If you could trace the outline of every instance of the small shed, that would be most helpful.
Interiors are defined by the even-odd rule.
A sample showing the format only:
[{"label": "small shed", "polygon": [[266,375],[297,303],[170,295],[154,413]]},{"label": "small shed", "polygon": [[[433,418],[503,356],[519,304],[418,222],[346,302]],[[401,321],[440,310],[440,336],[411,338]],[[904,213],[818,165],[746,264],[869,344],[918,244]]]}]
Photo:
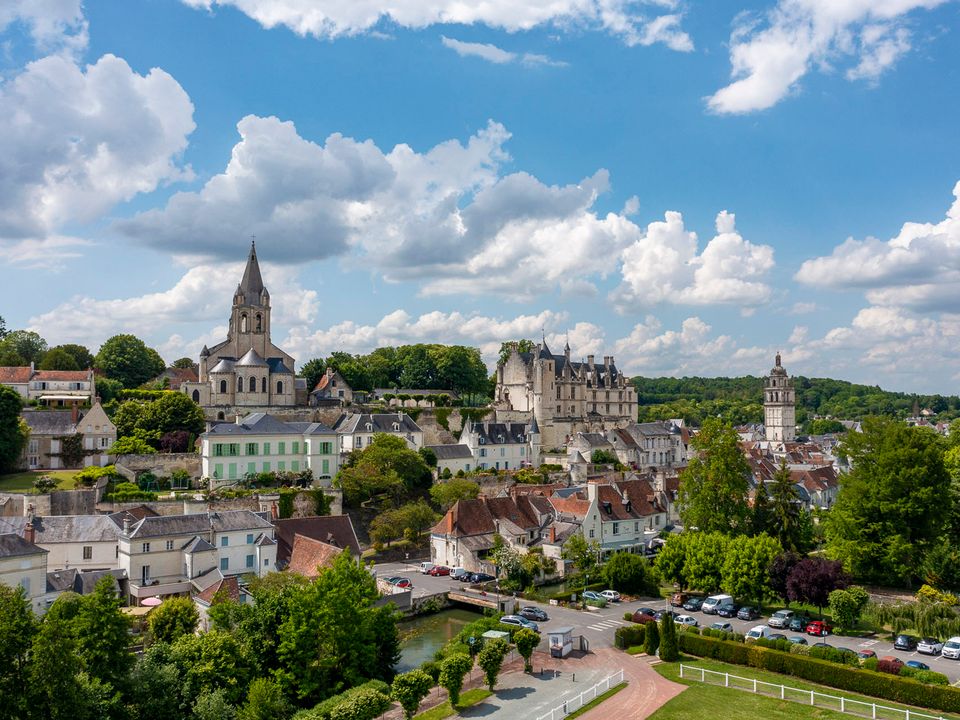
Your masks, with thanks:
[{"label": "small shed", "polygon": [[493,630],[489,630],[484,632],[481,637],[488,641],[490,640],[501,639],[509,644],[510,640],[510,633],[506,631]]},{"label": "small shed", "polygon": [[566,657],[572,651],[573,645],[572,636],[574,627],[559,627],[549,630],[548,635],[549,645],[551,657],[560,658]]}]

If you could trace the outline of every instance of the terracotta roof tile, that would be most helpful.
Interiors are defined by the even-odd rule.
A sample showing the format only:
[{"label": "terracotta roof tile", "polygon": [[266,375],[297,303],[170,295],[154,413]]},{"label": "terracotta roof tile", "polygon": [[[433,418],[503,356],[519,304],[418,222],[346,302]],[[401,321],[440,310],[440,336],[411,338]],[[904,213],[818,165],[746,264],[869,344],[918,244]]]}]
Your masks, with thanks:
[{"label": "terracotta roof tile", "polygon": [[239,585],[238,580],[236,576],[230,576],[217,581],[213,583],[195,596],[208,605],[212,604],[214,598],[220,590],[224,590],[226,598],[233,601],[238,601],[240,596]]},{"label": "terracotta roof tile", "polygon": [[341,548],[348,548],[355,557],[360,557],[361,551],[350,517],[346,515],[335,515],[333,516],[319,516],[281,519],[275,520],[277,547],[277,561],[281,566],[290,560],[296,535],[301,535]]},{"label": "terracotta roof tile", "polygon": [[33,372],[29,366],[23,367],[15,367],[0,367],[0,384],[23,384],[28,383]]},{"label": "terracotta roof tile", "polygon": [[34,379],[38,380],[55,381],[89,381],[91,378],[91,371],[87,370],[70,371],[56,370],[39,370],[36,374]]},{"label": "terracotta roof tile", "polygon": [[289,571],[301,574],[309,578],[315,578],[319,573],[319,568],[330,567],[343,549],[327,543],[302,535],[296,534],[294,538],[293,547],[288,567]]}]

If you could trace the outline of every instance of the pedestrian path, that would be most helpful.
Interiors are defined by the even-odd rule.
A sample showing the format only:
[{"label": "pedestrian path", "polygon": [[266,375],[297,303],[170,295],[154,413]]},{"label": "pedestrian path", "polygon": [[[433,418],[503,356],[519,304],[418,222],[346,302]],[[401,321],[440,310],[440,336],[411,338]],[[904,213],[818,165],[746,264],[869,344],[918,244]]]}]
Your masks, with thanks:
[{"label": "pedestrian path", "polygon": [[597,631],[612,629],[626,624],[624,621],[615,619],[607,619],[587,626],[589,629]]}]

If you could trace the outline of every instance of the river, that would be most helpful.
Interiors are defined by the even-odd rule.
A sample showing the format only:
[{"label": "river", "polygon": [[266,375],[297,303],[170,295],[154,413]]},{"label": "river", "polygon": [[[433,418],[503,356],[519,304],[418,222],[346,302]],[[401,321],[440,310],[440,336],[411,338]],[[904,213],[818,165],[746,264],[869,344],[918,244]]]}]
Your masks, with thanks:
[{"label": "river", "polygon": [[401,658],[396,667],[397,672],[406,672],[419,666],[424,662],[433,659],[435,652],[461,631],[466,625],[483,617],[482,613],[460,608],[455,608],[428,615],[424,615],[398,624],[401,640]]}]

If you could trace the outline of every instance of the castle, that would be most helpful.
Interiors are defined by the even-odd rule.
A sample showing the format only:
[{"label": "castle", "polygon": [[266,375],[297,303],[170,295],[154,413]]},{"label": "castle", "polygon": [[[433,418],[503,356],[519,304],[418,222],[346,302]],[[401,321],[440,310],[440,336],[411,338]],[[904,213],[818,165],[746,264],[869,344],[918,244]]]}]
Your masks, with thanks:
[{"label": "castle", "polygon": [[245,270],[234,294],[227,339],[211,348],[204,347],[200,353],[198,382],[181,384],[181,389],[203,408],[218,409],[243,408],[247,410],[294,406],[296,402],[295,373],[295,359],[273,344],[270,337],[271,317],[270,296],[263,283],[254,243],[252,243]]},{"label": "castle", "polygon": [[506,360],[497,366],[494,404],[499,419],[535,419],[543,435],[542,444],[544,448],[563,446],[573,433],[603,431],[635,422],[637,415],[637,395],[627,377],[618,371],[613,356],[604,356],[602,364],[597,364],[593,355],[588,355],[585,361],[572,361],[569,343],[565,346],[563,355],[554,355],[544,340],[529,352],[520,352],[515,343]]}]

